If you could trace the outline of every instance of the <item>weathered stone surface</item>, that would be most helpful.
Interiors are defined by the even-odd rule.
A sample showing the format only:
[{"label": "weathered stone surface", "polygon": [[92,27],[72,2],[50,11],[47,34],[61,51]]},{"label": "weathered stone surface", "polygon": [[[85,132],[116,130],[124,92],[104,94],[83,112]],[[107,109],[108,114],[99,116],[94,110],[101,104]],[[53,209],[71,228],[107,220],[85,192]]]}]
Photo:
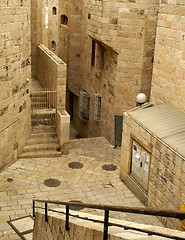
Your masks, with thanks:
[{"label": "weathered stone surface", "polygon": [[0,1],[0,38],[1,42],[0,47],[0,86],[1,90],[0,99],[0,150],[0,169],[4,167],[11,162],[16,159],[26,141],[27,140],[31,130],[30,119],[30,100],[29,96],[30,80],[30,51],[31,47],[30,43],[31,39],[30,30],[30,1],[25,1],[20,5],[17,3],[20,1]]},{"label": "weathered stone surface", "polygon": [[[114,1],[114,3],[109,0],[103,1],[88,1],[84,0],[76,1],[62,1],[54,0],[49,2],[48,6],[44,5],[44,1],[37,4],[32,2],[33,12],[32,27],[33,75],[38,71],[36,53],[36,44],[43,43],[58,56],[68,65],[67,78],[67,95],[66,101],[67,111],[74,116],[74,123],[81,136],[98,136],[103,135],[113,143],[114,141],[114,115],[122,115],[123,112],[135,106],[136,102],[135,100],[137,93],[143,91],[149,99],[152,74],[153,60],[157,21],[158,2],[154,0],[149,2],[145,1]],[[90,117],[87,123],[78,118],[79,100],[78,96],[81,89],[87,91],[90,97]],[[98,93],[102,96],[101,116],[100,121],[95,121],[94,116],[95,94]],[[45,27],[45,9],[48,7],[48,28]],[[61,21],[64,14],[66,18],[65,22]],[[52,8],[56,8],[56,14],[53,14]],[[94,43],[94,51],[92,46]],[[64,102],[61,97],[61,102]],[[73,105],[73,110],[70,106]]]},{"label": "weathered stone surface", "polygon": [[[37,213],[34,224],[33,239],[36,240],[46,239],[53,240],[57,239],[70,240],[92,240],[103,239],[103,223],[98,223],[73,217],[70,217],[69,227],[70,226],[69,232],[65,230],[65,215],[59,214],[51,213],[49,217],[48,222],[45,222],[44,215],[40,213]],[[155,227],[155,229],[149,225],[138,224],[131,222],[118,220],[114,219],[110,219],[110,222],[118,223],[121,225],[127,226],[129,230],[124,230],[124,228],[117,227],[113,226],[109,227],[109,240],[126,240],[131,239],[138,240],[136,239],[143,240],[147,239],[158,240],[163,240],[167,239],[167,238],[159,236],[152,234],[152,236],[148,236],[148,234],[141,231],[133,230],[129,229],[129,225],[136,229],[153,230],[155,233],[168,234],[168,238],[168,239],[172,239],[172,236],[178,236],[183,238],[185,235],[184,233],[176,230],[172,230],[168,229],[168,233],[166,228],[160,227]],[[88,219],[102,220],[101,216],[92,215],[88,213],[73,212],[71,213],[82,217]]]}]

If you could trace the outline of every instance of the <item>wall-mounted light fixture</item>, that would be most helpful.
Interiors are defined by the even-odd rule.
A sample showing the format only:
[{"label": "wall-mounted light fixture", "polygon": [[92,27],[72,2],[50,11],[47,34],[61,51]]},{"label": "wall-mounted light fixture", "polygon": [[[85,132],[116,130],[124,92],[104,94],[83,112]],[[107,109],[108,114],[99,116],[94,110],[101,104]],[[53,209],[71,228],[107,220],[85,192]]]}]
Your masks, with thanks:
[{"label": "wall-mounted light fixture", "polygon": [[143,93],[139,93],[136,97],[136,101],[138,105],[141,105],[145,103],[146,101],[146,95]]}]

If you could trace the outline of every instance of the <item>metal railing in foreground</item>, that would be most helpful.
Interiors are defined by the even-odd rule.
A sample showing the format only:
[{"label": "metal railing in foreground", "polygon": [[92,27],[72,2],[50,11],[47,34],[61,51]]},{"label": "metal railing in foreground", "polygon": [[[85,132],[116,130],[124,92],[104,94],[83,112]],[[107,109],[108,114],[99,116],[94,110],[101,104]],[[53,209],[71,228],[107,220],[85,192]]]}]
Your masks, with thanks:
[{"label": "metal railing in foreground", "polygon": [[[159,233],[155,231],[151,231],[146,229],[140,229],[136,227],[121,225],[123,224],[118,224],[109,222],[109,211],[123,212],[139,214],[145,215],[156,216],[171,218],[173,218],[181,220],[185,219],[185,212],[178,211],[174,210],[168,210],[158,209],[158,210],[150,208],[120,206],[93,204],[87,203],[71,202],[73,201],[68,202],[58,201],[42,200],[34,199],[33,202],[33,217],[35,217],[36,202],[44,203],[45,207],[36,207],[39,208],[44,209],[45,213],[45,220],[47,223],[48,219],[48,211],[50,211],[65,214],[66,218],[66,226],[65,224],[66,231],[70,231],[69,221],[69,217],[71,216],[95,222],[103,223],[104,225],[103,236],[103,240],[107,240],[108,238],[108,227],[111,226],[116,226],[124,228],[126,230],[131,229],[129,230],[134,230],[146,233],[149,235],[156,235],[172,239],[180,240],[184,240],[184,237],[167,235],[169,234],[165,233]],[[74,206],[86,208],[96,209],[103,210],[104,212],[104,221],[96,220],[93,219],[80,217],[79,215],[70,214],[69,209],[70,211],[70,206]],[[48,204],[63,205],[65,205],[66,209],[66,212],[59,211],[52,209],[48,209]]]}]

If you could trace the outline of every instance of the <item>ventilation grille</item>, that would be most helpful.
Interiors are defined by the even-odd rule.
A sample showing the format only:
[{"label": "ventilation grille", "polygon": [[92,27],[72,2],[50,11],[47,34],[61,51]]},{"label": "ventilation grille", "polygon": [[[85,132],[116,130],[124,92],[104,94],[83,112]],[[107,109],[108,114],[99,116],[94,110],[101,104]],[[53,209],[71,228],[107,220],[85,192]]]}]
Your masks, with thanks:
[{"label": "ventilation grille", "polygon": [[90,104],[90,97],[88,93],[86,91],[82,90],[80,92],[79,107],[79,118],[85,121],[89,121]]},{"label": "ventilation grille", "polygon": [[101,95],[97,93],[96,95],[95,93],[95,97],[94,112],[94,120],[99,121],[100,121],[101,115],[101,110],[102,106],[101,108],[102,102],[102,96]]}]

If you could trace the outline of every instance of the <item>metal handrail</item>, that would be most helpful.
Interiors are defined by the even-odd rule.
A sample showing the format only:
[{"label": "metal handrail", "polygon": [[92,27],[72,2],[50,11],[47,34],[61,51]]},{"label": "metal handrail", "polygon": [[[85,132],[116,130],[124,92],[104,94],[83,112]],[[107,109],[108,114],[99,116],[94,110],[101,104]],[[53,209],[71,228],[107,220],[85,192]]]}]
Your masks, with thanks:
[{"label": "metal handrail", "polygon": [[[185,212],[183,212],[175,210],[170,210],[158,209],[158,210],[146,207],[147,208],[141,207],[120,206],[107,205],[105,204],[97,204],[85,203],[75,202],[69,201],[71,202],[62,201],[42,200],[37,199],[33,199],[33,217],[35,217],[35,210],[36,206],[35,203],[37,202],[44,203],[45,205],[45,220],[47,223],[48,219],[48,211],[52,211],[52,209],[48,209],[48,204],[65,205],[66,207],[66,231],[69,231],[69,215],[70,217],[69,211],[69,207],[72,206],[79,206],[79,207],[95,209],[104,210],[105,214],[104,215],[104,229],[103,240],[107,240],[108,238],[108,226],[111,225],[117,225],[113,223],[109,224],[109,211],[114,211],[131,213],[147,215],[164,217],[173,218],[181,220],[185,219]],[[161,236],[173,239],[185,239],[182,237],[165,235],[165,234],[158,233],[159,236]],[[151,234],[151,231],[148,231],[148,234]],[[154,232],[152,232],[152,234],[157,234]],[[146,229],[145,232],[147,232]]]}]

